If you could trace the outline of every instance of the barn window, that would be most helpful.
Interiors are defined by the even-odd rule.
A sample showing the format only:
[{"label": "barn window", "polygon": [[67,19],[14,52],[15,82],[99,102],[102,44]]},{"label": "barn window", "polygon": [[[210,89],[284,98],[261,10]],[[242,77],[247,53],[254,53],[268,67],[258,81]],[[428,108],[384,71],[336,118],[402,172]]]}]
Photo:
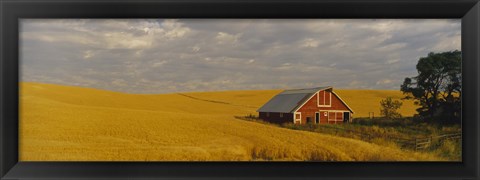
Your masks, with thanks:
[{"label": "barn window", "polygon": [[294,118],[295,123],[297,121],[301,121],[301,112],[295,112],[294,117]]},{"label": "barn window", "polygon": [[330,92],[325,92],[325,104],[323,105],[330,106],[331,106],[331,102],[332,96],[331,98],[332,93]]},{"label": "barn window", "polygon": [[268,111],[266,114],[266,117],[269,117],[270,115]]},{"label": "barn window", "polygon": [[295,112],[294,116],[295,118],[294,119],[294,123],[297,124],[301,124],[301,112]]},{"label": "barn window", "polygon": [[330,92],[328,92],[324,90],[325,91],[320,91],[318,94],[317,99],[317,103],[319,107],[331,107],[332,93]]},{"label": "barn window", "polygon": [[343,112],[337,112],[336,117],[336,121],[342,121],[343,119]]},{"label": "barn window", "polygon": [[312,123],[312,117],[306,117],[306,123],[308,124]]},{"label": "barn window", "polygon": [[334,121],[337,119],[335,117],[336,113],[334,112],[328,112],[328,121]]},{"label": "barn window", "polygon": [[280,113],[279,116],[282,117],[283,117],[283,113]]}]

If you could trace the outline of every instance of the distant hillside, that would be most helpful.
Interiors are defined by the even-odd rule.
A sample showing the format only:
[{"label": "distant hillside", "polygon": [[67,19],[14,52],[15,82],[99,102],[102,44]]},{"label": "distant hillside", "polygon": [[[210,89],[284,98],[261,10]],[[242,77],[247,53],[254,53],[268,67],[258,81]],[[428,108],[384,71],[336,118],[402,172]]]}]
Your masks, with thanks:
[{"label": "distant hillside", "polygon": [[[235,119],[233,116],[254,113],[256,109],[277,93],[280,90],[254,91],[232,91],[201,93],[146,95],[129,94],[86,88],[36,83],[21,83],[20,96],[20,161],[158,161],[162,160],[177,161],[198,161],[211,160],[215,161],[236,160],[248,161],[255,160],[302,160],[337,161],[366,161],[425,160],[443,160],[431,155],[403,151],[399,149],[384,147],[362,141],[317,133],[291,130],[263,124]],[[344,91],[345,99],[349,98],[348,91]],[[351,106],[355,109],[358,104],[352,102]]]},{"label": "distant hillside", "polygon": [[368,117],[368,112],[374,112],[375,117],[380,117],[380,101],[387,97],[391,97],[395,100],[399,100],[403,102],[403,104],[399,111],[403,116],[412,116],[416,113],[416,109],[420,106],[414,105],[413,100],[401,100],[405,95],[399,90],[343,90],[339,89],[339,90],[333,89],[339,96],[348,103],[350,107],[354,109],[355,112],[354,117]]}]

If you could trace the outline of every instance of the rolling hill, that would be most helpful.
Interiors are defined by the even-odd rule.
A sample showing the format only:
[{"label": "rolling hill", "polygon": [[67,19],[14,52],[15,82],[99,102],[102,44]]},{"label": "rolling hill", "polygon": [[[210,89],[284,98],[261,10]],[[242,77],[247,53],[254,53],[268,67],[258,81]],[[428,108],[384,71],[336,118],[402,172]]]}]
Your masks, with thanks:
[{"label": "rolling hill", "polygon": [[[264,124],[236,119],[232,116],[250,114],[281,90],[226,91],[216,92],[149,95],[129,94],[79,87],[27,82],[22,82],[20,89],[20,161],[230,161],[234,160],[247,161],[277,160],[284,161],[296,160],[329,161],[399,161],[422,160],[443,160],[428,154],[406,151],[390,147],[385,147],[361,141],[324,134],[292,130]],[[336,91],[347,101],[358,114],[368,111],[378,111],[378,103],[364,96],[356,101],[355,90]],[[369,91],[368,95],[378,99],[385,95],[400,94],[393,91]],[[411,110],[402,110],[402,113],[411,113]]]}]

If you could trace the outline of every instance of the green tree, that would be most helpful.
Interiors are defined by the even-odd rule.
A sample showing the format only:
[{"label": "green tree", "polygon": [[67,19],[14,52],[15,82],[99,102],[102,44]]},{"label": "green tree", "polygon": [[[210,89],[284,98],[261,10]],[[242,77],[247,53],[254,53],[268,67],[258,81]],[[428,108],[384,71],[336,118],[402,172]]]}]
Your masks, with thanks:
[{"label": "green tree", "polygon": [[380,101],[381,108],[380,110],[380,114],[385,117],[389,119],[400,118],[401,118],[401,114],[396,111],[401,107],[403,103],[397,100],[393,100],[391,97],[387,97],[387,98]]},{"label": "green tree", "polygon": [[455,122],[459,123],[461,111],[461,89],[462,85],[461,80],[461,52],[456,50],[456,51],[437,53],[430,52],[427,57],[421,57],[418,62],[416,67],[418,75],[410,78],[406,77],[401,87],[401,91],[406,95],[405,99],[414,99],[416,104],[421,106],[417,110],[419,116],[427,120],[449,122]]}]

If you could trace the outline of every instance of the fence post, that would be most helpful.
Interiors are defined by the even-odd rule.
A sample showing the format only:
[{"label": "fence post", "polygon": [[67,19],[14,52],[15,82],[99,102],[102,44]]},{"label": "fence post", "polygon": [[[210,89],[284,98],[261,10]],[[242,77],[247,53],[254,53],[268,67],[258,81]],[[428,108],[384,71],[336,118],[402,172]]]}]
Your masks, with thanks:
[{"label": "fence post", "polygon": [[375,117],[374,116],[374,112],[369,112],[369,117],[370,119],[374,119]]}]

